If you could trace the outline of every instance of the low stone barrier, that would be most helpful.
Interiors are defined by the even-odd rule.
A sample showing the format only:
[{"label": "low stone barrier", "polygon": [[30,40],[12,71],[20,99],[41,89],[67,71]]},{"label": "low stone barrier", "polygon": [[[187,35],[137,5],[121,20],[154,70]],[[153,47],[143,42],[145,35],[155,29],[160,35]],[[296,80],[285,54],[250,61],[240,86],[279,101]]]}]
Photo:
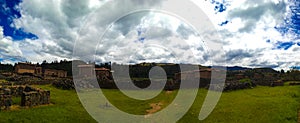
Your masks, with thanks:
[{"label": "low stone barrier", "polygon": [[9,110],[11,105],[13,104],[12,100],[12,96],[13,97],[21,98],[21,101],[20,106],[28,106],[28,107],[40,105],[50,104],[50,91],[39,89],[41,88],[35,88],[28,86],[9,86],[5,87],[0,87],[0,110],[4,109]]},{"label": "low stone barrier", "polygon": [[9,110],[11,105],[12,105],[12,96],[10,94],[10,90],[8,89],[2,89],[1,87],[0,92],[0,110],[4,109]]},{"label": "low stone barrier", "polygon": [[64,89],[65,90],[74,89],[75,87],[75,86],[72,80],[70,79],[64,79],[64,80],[52,82],[54,83],[51,84],[57,88]]},{"label": "low stone barrier", "polygon": [[[223,90],[224,91],[231,91],[236,90],[247,89],[252,88],[256,86],[254,83],[245,83],[235,82],[231,82],[229,83],[225,83]],[[222,90],[220,86],[215,85],[214,89],[215,88],[217,88],[217,90]]]},{"label": "low stone barrier", "polygon": [[23,92],[21,96],[21,106],[30,106],[28,107],[40,105],[50,104],[50,91],[44,90],[38,88],[34,88],[30,87],[27,86]]},{"label": "low stone barrier", "polygon": [[292,86],[295,85],[300,85],[300,82],[292,82],[288,84]]}]

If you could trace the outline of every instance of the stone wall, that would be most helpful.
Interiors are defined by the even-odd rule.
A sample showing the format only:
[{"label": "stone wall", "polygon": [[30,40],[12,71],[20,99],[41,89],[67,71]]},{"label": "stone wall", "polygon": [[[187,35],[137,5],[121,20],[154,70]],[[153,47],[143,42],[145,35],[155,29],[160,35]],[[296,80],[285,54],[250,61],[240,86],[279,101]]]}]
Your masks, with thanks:
[{"label": "stone wall", "polygon": [[20,98],[21,98],[21,101],[20,106],[28,106],[28,107],[40,105],[50,104],[50,91],[39,89],[41,88],[35,88],[28,86],[8,86],[6,87],[0,87],[0,109],[4,109],[8,110],[13,103],[12,100],[13,97]]},{"label": "stone wall", "polygon": [[63,79],[59,81],[55,81],[51,84],[57,88],[64,89],[65,90],[74,89],[75,87],[74,82],[73,84],[73,80],[69,79]]},{"label": "stone wall", "polygon": [[67,71],[62,70],[50,69],[44,69],[43,73],[44,77],[58,77],[63,78],[67,77]]},{"label": "stone wall", "polygon": [[26,86],[24,91],[23,92],[21,96],[21,106],[30,106],[28,107],[40,105],[50,104],[50,91],[39,89],[41,88],[34,88],[27,86]]},{"label": "stone wall", "polygon": [[5,87],[10,90],[10,94],[13,96],[17,97],[22,95],[23,92],[26,87],[27,86],[7,86],[9,87]]},{"label": "stone wall", "polygon": [[7,110],[11,108],[10,107],[12,103],[12,96],[10,94],[10,90],[8,89],[1,88],[0,91],[0,110],[5,109]]},{"label": "stone wall", "polygon": [[293,86],[294,85],[300,85],[300,82],[292,82],[288,84],[291,85]]}]

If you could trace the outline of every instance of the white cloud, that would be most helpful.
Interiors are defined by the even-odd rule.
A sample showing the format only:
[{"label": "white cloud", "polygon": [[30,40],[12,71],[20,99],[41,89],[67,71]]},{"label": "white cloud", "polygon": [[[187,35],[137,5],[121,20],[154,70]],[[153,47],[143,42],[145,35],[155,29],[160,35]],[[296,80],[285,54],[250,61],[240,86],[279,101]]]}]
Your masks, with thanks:
[{"label": "white cloud", "polygon": [[[224,26],[218,28],[219,29],[224,38],[224,49],[227,51],[228,65],[235,65],[253,67],[276,67],[276,69],[289,69],[289,67],[299,63],[299,61],[295,61],[295,59],[300,59],[299,55],[295,52],[298,48],[296,45],[291,48],[287,50],[276,49],[276,43],[279,41],[290,41],[290,39],[281,35],[274,27],[283,22],[284,17],[286,14],[288,6],[287,1],[283,0],[257,0],[253,1],[247,0],[239,0],[235,1],[231,1],[227,11],[222,13],[219,17],[223,18],[223,21],[216,22],[214,23],[219,23],[224,21],[224,20],[229,20],[230,22]],[[212,16],[208,16],[211,17],[216,18],[218,17]],[[267,42],[268,39],[271,42]]]},{"label": "white cloud", "polygon": [[[132,25],[131,30],[124,35],[122,31],[117,31],[115,27],[121,25],[118,22],[112,25],[110,29],[108,29],[101,43],[100,47],[98,47],[98,55],[97,59],[100,61],[111,61],[119,63],[123,63],[154,62],[165,62],[188,63],[206,63],[204,60],[205,49],[200,37],[196,36],[192,28],[183,23],[179,20],[171,16],[160,13],[149,13],[148,15],[135,19],[141,20],[141,22],[135,25]],[[193,33],[187,33],[181,30],[187,30]],[[129,15],[122,19],[124,19],[131,18]],[[139,40],[139,38],[144,38],[143,40]],[[112,43],[115,46],[111,46]],[[124,22],[120,22],[121,24]]]},{"label": "white cloud", "polygon": [[3,29],[0,25],[0,58],[4,59],[3,60],[2,62],[6,63],[10,63],[15,60],[13,59],[19,60],[21,59],[22,53],[20,49],[19,43],[17,42],[12,41],[12,38],[10,37],[4,36],[3,33]]},{"label": "white cloud", "polygon": [[[46,1],[34,0],[24,0],[17,8],[21,11],[22,17],[14,20],[13,27],[22,28],[27,32],[31,32],[39,37],[36,41],[27,39],[19,42],[14,42],[11,38],[3,36],[2,27],[0,37],[1,41],[0,48],[2,57],[6,56],[19,57],[25,58],[30,61],[39,62],[43,60],[51,61],[56,59],[58,60],[66,58],[71,60],[74,44],[78,46],[75,52],[79,58],[90,60],[94,58],[95,46],[100,44],[97,50],[97,60],[102,61],[113,60],[121,62],[138,62],[142,60],[147,61],[173,62],[174,61],[195,63],[199,63],[208,65],[206,51],[205,47],[201,39],[193,34],[193,30],[183,24],[180,20],[170,18],[163,14],[143,12],[131,14],[121,19],[109,29],[104,39],[99,43],[101,36],[98,32],[103,32],[109,24],[119,17],[124,16],[123,13],[138,8],[159,6],[161,1],[157,0],[142,1],[138,0],[121,1],[95,0],[80,1],[66,0],[50,0]],[[223,37],[223,44],[228,56],[228,65],[239,65],[252,67],[263,66],[278,66],[278,68],[287,68],[291,65],[295,65],[300,61],[293,61],[300,57],[294,52],[299,50],[299,46],[295,45],[287,50],[273,49],[278,40],[284,41],[290,38],[283,37],[274,27],[283,21],[287,6],[286,1],[276,0],[241,0],[231,1],[227,11],[220,13],[216,13],[212,4],[206,1],[193,0],[204,11]],[[154,43],[171,47],[178,52],[180,59],[174,59],[169,50],[160,49],[157,47],[146,47],[143,43],[138,41],[140,38],[145,38],[145,43]],[[187,46],[171,40],[180,37],[189,44]],[[229,19],[229,23],[221,27],[217,25]],[[197,56],[195,61],[188,61],[193,55]],[[186,55],[185,50],[190,50],[194,53]],[[136,31],[141,29],[141,35]],[[217,58],[222,58],[215,53]],[[271,42],[266,42],[269,38]]]}]

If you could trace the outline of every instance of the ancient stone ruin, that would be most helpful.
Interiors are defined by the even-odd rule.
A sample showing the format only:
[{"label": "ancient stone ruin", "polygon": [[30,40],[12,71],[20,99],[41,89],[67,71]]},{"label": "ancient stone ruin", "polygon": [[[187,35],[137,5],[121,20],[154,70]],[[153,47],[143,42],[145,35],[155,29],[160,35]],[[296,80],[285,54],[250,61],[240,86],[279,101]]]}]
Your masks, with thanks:
[{"label": "ancient stone ruin", "polygon": [[288,84],[292,86],[296,85],[300,85],[300,82],[292,82]]},{"label": "ancient stone ruin", "polygon": [[10,90],[8,89],[1,89],[0,94],[0,110],[5,109],[7,110],[11,108],[10,107],[12,104],[12,98],[10,92]]},{"label": "ancient stone ruin", "polygon": [[39,89],[41,88],[35,88],[28,86],[8,86],[6,87],[0,87],[0,107],[1,111],[3,109],[9,110],[13,103],[12,100],[12,98],[21,98],[21,101],[20,106],[27,107],[29,107],[41,105],[50,104],[50,91]]}]

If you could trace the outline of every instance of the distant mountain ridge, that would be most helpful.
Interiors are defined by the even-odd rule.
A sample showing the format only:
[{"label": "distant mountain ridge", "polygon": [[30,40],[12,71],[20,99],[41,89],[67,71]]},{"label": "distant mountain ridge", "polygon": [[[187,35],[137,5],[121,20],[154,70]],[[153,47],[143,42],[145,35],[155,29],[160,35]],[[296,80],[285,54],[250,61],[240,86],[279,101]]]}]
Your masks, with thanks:
[{"label": "distant mountain ridge", "polygon": [[242,67],[238,66],[234,66],[232,67],[227,67],[227,70],[231,71],[240,70],[248,70],[253,68]]}]

